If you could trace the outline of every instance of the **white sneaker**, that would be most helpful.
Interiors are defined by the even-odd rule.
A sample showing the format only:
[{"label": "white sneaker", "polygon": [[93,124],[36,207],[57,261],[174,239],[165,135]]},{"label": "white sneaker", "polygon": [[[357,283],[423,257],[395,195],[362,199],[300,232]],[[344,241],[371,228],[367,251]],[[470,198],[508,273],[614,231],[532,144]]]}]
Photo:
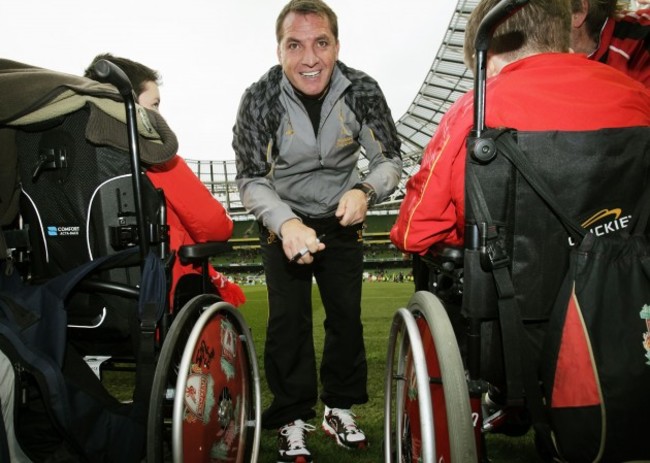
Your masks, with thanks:
[{"label": "white sneaker", "polygon": [[297,420],[279,428],[278,435],[278,463],[309,463],[313,461],[310,453],[306,446],[305,437],[305,433],[315,430],[314,426],[306,423],[302,420]]},{"label": "white sneaker", "polygon": [[323,420],[322,427],[325,432],[336,440],[337,444],[345,448],[352,449],[364,449],[368,447],[368,442],[366,436],[358,426],[355,420],[355,414],[348,409],[330,408],[326,406]]}]

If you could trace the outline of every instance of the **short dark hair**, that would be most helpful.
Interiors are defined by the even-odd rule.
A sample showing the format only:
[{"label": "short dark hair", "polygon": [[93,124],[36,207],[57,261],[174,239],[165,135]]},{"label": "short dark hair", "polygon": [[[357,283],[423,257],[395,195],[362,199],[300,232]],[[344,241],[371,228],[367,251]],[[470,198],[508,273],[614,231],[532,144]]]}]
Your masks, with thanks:
[{"label": "short dark hair", "polygon": [[281,41],[283,32],[282,29],[285,18],[292,12],[303,14],[312,13],[326,18],[329,22],[332,34],[338,42],[338,22],[337,17],[333,10],[324,2],[320,0],[290,0],[281,11],[276,21],[276,37],[278,45]]},{"label": "short dark hair", "polygon": [[[489,49],[495,53],[506,54],[508,58],[514,61],[529,54],[548,52],[568,52],[570,45],[571,12],[568,0],[533,0],[524,6],[500,24],[494,32]],[[484,18],[496,5],[501,0],[482,0],[472,12],[466,27],[464,46],[465,64],[472,70],[475,65],[475,41],[479,25]]]},{"label": "short dark hair", "polygon": [[89,66],[84,72],[84,76],[97,81],[104,82],[102,78],[97,75],[94,66],[96,62],[103,59],[111,62],[119,67],[126,75],[130,81],[136,96],[139,96],[145,89],[145,83],[151,81],[157,84],[161,84],[161,76],[158,71],[152,69],[142,64],[129,59],[115,56],[109,53],[104,53],[98,55],[94,58]]}]

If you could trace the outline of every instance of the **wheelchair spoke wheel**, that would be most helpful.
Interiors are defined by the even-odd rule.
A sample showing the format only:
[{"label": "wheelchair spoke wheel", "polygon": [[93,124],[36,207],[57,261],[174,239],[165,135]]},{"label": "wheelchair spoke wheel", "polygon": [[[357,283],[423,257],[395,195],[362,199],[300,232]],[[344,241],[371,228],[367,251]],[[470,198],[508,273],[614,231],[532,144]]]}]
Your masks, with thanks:
[{"label": "wheelchair spoke wheel", "polygon": [[175,389],[177,393],[174,399],[172,423],[172,451],[174,461],[211,462],[236,462],[245,463],[257,461],[261,428],[259,379],[251,335],[240,312],[225,302],[219,302],[209,307],[197,321],[189,338],[179,366]]},{"label": "wheelchair spoke wheel", "polygon": [[[408,309],[400,309],[395,317],[389,340],[389,353],[386,386],[385,440],[390,440],[395,445],[385,445],[385,462],[413,463],[418,462],[476,462],[477,458],[465,372],[455,336],[444,307],[432,293],[422,291],[415,293],[409,302]],[[393,405],[396,411],[392,415]]]},{"label": "wheelchair spoke wheel", "polygon": [[159,463],[171,460],[171,430],[173,403],[175,392],[175,387],[182,355],[192,330],[202,313],[210,306],[220,300],[217,296],[208,294],[194,297],[178,311],[165,337],[158,359],[153,381],[149,409],[147,431],[147,462],[152,463]]}]

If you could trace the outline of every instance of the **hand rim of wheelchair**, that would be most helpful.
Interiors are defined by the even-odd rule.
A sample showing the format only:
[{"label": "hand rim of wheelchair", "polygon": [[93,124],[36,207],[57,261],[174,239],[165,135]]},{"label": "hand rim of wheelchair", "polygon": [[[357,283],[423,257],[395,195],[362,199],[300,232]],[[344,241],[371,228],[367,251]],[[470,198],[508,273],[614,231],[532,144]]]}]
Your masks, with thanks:
[{"label": "hand rim of wheelchair", "polygon": [[[189,365],[199,339],[208,326],[221,315],[233,323],[237,331],[236,335],[243,345],[243,360],[247,367],[244,372],[247,387],[246,391],[250,400],[246,400],[244,411],[239,415],[247,429],[254,425],[254,432],[245,432],[246,439],[237,440],[237,461],[249,461],[253,463],[257,461],[261,436],[261,398],[259,372],[252,337],[242,316],[237,309],[214,295],[206,294],[194,297],[179,312],[168,333],[160,353],[151,394],[151,404],[148,419],[147,462],[164,462],[166,456],[171,456],[174,461],[183,461],[183,451],[182,447],[184,394],[174,394],[174,398],[167,395],[167,391],[184,391],[185,386],[177,390],[178,383],[187,383],[188,374],[178,376],[179,371],[189,372]],[[177,406],[176,402],[181,403],[181,420],[174,419],[172,415]],[[171,455],[165,455],[165,444],[171,444]]]},{"label": "hand rim of wheelchair", "polygon": [[[404,430],[406,355],[411,354],[413,358],[412,367],[415,371],[418,398],[417,402],[419,417],[417,430],[423,431],[420,436],[422,461],[427,462],[437,461],[436,448],[436,439],[445,439],[449,441],[450,461],[477,461],[475,435],[473,430],[466,375],[460,353],[453,330],[445,309],[436,296],[426,291],[415,292],[407,308],[398,309],[394,317],[389,342],[385,388],[384,439],[385,463],[404,461],[402,438],[398,440],[397,445],[391,445]],[[439,394],[431,395],[429,368],[424,350],[421,334],[428,334],[433,340],[435,358],[430,359],[440,371],[444,400]],[[442,429],[435,426],[434,416],[435,410],[445,410],[448,425]],[[393,416],[391,411],[393,400],[395,401],[395,429],[391,429]],[[398,357],[397,373],[393,368],[396,353]],[[424,323],[418,327],[417,318],[423,319]],[[401,334],[401,341],[398,353],[396,347]],[[392,382],[396,382],[394,396]],[[421,329],[429,331],[424,333]]]},{"label": "hand rim of wheelchair", "polygon": [[[402,328],[406,328],[409,338],[419,339],[420,335],[414,318],[406,308],[400,308],[395,314],[389,338],[385,391],[384,429],[385,435],[384,439],[385,463],[390,463],[392,454],[392,431],[391,427],[392,413],[392,402],[393,378],[398,378],[404,375],[404,357],[401,353],[398,358],[397,375],[393,374],[394,368],[395,350]],[[415,369],[421,373],[416,375],[416,385],[422,406],[421,420],[424,427],[429,427],[432,434],[433,412],[430,394],[428,388],[428,379],[425,383],[424,351],[421,342],[414,342],[413,357],[419,360],[415,362]],[[401,435],[403,426],[402,417],[403,402],[396,400],[395,408],[396,436]],[[430,460],[435,453],[435,441],[427,440],[423,446],[422,452],[426,460]],[[405,380],[397,381],[395,397],[402,397]],[[402,445],[396,445],[397,461],[403,461]],[[400,353],[403,351],[404,340],[408,337],[402,336],[402,343],[400,347]]]}]

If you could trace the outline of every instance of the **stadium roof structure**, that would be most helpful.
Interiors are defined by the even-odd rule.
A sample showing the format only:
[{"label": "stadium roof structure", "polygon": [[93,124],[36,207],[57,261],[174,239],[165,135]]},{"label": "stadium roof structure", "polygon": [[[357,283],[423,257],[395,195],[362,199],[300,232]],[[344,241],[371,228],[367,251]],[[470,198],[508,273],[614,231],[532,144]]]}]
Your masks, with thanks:
[{"label": "stadium roof structure", "polygon": [[[423,151],[438,127],[441,119],[452,104],[465,93],[473,88],[473,73],[468,70],[463,61],[463,48],[465,29],[469,15],[477,4],[479,0],[458,0],[458,2],[438,52],[424,81],[407,111],[396,123],[397,130],[402,142],[401,150],[403,162],[402,177],[398,188],[384,207],[391,207],[391,203],[399,202],[404,196],[406,180],[418,171]],[[367,161],[364,157],[360,162],[362,172],[367,165]]]},{"label": "stadium roof structure", "polygon": [[[406,181],[418,170],[423,151],[436,130],[444,114],[457,99],[473,87],[473,75],[466,67],[463,61],[463,47],[465,28],[470,13],[476,6],[479,0],[459,0],[448,26],[441,45],[425,78],[413,101],[406,112],[396,123],[397,130],[402,142],[401,152],[403,161],[403,170],[401,179],[398,187],[388,200],[373,208],[371,213],[394,212],[404,195]],[[227,208],[233,214],[239,212],[245,214],[235,183],[236,170],[234,161],[199,161],[187,160],[189,165],[212,192]],[[368,170],[368,160],[361,155],[358,167],[362,176]]]}]

